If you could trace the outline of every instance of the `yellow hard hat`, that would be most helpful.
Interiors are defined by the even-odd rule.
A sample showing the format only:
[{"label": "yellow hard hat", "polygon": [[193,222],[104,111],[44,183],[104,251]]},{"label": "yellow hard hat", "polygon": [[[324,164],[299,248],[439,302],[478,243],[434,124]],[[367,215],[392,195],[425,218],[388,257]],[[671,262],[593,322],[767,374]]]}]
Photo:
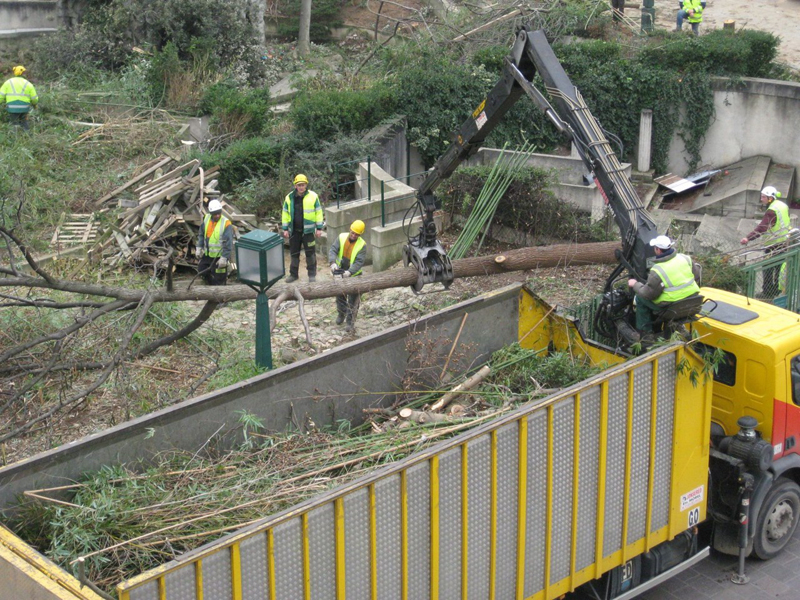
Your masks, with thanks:
[{"label": "yellow hard hat", "polygon": [[297,175],[294,179],[293,184],[296,185],[299,183],[304,183],[308,184],[308,180],[306,176],[302,173]]},{"label": "yellow hard hat", "polygon": [[12,71],[13,71],[14,76],[21,76],[26,70],[24,66],[19,65],[14,67],[13,67]]},{"label": "yellow hard hat", "polygon": [[357,220],[352,223],[350,230],[351,231],[359,235],[363,234],[365,230],[365,223],[361,220]]}]

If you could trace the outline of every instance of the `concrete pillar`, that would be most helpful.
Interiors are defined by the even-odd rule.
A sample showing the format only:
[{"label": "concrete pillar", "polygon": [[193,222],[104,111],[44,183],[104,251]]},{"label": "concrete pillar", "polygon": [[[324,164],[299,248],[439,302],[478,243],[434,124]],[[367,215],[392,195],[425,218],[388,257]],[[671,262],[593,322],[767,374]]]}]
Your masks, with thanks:
[{"label": "concrete pillar", "polygon": [[637,170],[641,172],[646,172],[650,170],[652,135],[652,124],[653,114],[651,109],[645,109],[641,111],[640,122],[640,128],[638,148],[638,155]]},{"label": "concrete pillar", "polygon": [[575,144],[574,142],[571,142],[571,148],[570,157],[573,158],[580,158],[580,154],[579,154]]}]

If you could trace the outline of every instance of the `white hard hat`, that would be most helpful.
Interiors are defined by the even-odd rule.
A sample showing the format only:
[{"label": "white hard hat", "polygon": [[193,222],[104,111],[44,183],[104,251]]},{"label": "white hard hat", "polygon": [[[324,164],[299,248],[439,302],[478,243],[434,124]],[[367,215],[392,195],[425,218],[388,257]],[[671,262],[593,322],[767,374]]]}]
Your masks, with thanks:
[{"label": "white hard hat", "polygon": [[660,235],[650,240],[649,244],[653,247],[660,248],[658,249],[666,250],[672,247],[673,242],[668,236],[664,235]]},{"label": "white hard hat", "polygon": [[774,186],[766,186],[761,190],[761,194],[770,197],[775,198],[780,197],[780,194]]},{"label": "white hard hat", "polygon": [[216,199],[211,199],[208,205],[208,208],[209,212],[215,212],[220,211],[222,210],[222,206],[220,201]]}]

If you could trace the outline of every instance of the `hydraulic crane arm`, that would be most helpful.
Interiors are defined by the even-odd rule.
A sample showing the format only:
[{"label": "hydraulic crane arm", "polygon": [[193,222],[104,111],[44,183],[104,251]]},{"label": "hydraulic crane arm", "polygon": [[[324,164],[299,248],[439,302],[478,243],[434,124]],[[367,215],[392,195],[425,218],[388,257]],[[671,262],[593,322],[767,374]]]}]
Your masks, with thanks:
[{"label": "hydraulic crane arm", "polygon": [[[531,98],[557,128],[572,140],[589,173],[611,210],[621,234],[623,250],[619,272],[626,267],[637,279],[646,280],[649,260],[654,255],[648,241],[657,235],[656,226],[638,198],[607,138],[607,134],[591,113],[577,88],[573,85],[552,50],[543,32],[521,28],[510,54],[506,59],[501,79],[461,127],[449,149],[435,164],[418,191],[418,199],[424,214],[420,235],[408,246],[409,262],[417,265],[424,264],[425,257],[413,257],[433,244],[437,247],[435,259],[449,263],[430,228],[437,203],[433,192],[442,180],[448,177],[462,161],[474,154],[494,128],[523,94]],[[541,76],[553,105],[532,84],[536,72]],[[424,282],[422,272],[419,287],[429,281],[445,281],[429,271]]]}]

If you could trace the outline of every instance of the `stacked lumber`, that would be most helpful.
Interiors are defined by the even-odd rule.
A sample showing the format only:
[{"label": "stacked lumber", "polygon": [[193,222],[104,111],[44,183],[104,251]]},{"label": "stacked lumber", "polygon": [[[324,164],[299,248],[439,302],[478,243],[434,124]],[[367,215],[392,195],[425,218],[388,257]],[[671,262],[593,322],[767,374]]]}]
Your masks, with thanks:
[{"label": "stacked lumber", "polygon": [[191,266],[196,262],[193,254],[197,236],[210,199],[218,199],[223,207],[223,214],[234,224],[234,237],[238,238],[242,229],[248,230],[256,227],[255,215],[242,213],[227,200],[217,188],[219,167],[204,170],[197,159],[175,166],[176,161],[170,157],[162,157],[143,167],[141,173],[97,201],[100,213],[111,213],[113,200],[117,203],[116,219],[100,236],[89,252],[90,259],[113,267],[125,262],[137,265],[148,264],[157,265],[169,258],[176,264]]}]

